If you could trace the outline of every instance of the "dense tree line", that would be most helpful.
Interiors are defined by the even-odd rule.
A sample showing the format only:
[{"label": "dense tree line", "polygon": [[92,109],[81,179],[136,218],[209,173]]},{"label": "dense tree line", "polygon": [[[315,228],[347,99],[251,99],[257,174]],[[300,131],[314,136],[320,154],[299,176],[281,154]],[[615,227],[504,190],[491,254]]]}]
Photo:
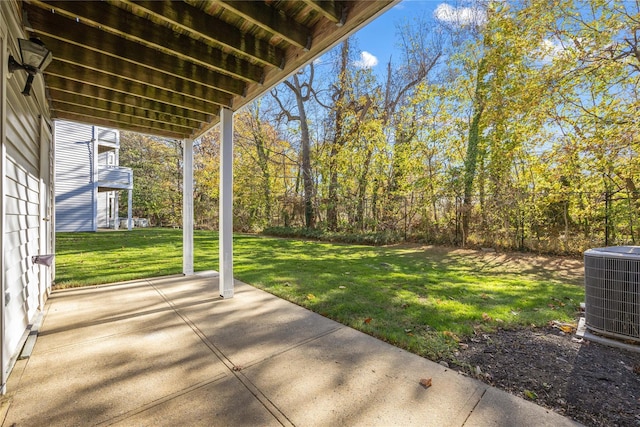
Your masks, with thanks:
[{"label": "dense tree line", "polygon": [[[552,252],[577,252],[593,246],[636,243],[640,237],[640,88],[639,3],[603,0],[551,2],[528,0],[515,3],[498,1],[478,2],[462,7],[440,5],[433,16],[423,17],[397,27],[398,52],[381,73],[360,64],[356,38],[347,40],[235,116],[235,230],[258,231],[270,226],[302,227],[348,233],[393,233],[399,237],[437,243],[490,246]],[[181,144],[124,133],[122,138],[121,163],[135,169],[134,212],[160,225],[180,224]],[[195,223],[204,228],[217,228],[218,168],[218,135],[216,129],[195,142]]]}]

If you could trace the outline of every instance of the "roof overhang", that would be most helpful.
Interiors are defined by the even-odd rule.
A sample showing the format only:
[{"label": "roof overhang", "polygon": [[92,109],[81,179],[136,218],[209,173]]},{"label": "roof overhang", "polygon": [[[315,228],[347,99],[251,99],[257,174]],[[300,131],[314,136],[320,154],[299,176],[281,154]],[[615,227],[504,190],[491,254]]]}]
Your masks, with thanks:
[{"label": "roof overhang", "polygon": [[53,53],[54,59],[45,71],[45,82],[52,118],[79,121],[97,125],[175,138],[196,138],[218,123],[220,109],[224,107],[236,110],[257,98],[400,0],[362,0],[236,1],[232,0],[66,1],[23,0],[23,22],[30,34],[40,38]]}]

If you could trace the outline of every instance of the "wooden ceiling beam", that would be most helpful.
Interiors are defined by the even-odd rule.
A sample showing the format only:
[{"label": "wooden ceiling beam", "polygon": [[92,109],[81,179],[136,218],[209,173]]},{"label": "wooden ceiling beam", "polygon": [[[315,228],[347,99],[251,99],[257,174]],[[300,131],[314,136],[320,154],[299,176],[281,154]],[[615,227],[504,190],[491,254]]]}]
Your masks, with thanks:
[{"label": "wooden ceiling beam", "polygon": [[[207,101],[220,97],[221,91],[207,85],[199,84],[194,78],[180,77],[152,70],[146,67],[124,60],[101,54],[97,52],[74,45],[61,42],[55,39],[47,37],[40,37],[46,46],[56,53],[55,60],[47,67],[58,70],[62,62],[109,74],[125,79],[171,91],[184,94]],[[235,95],[243,95],[243,92]]]},{"label": "wooden ceiling beam", "polygon": [[330,0],[302,0],[314,10],[319,13],[324,17],[339,26],[343,25],[346,19],[346,7],[342,1]]},{"label": "wooden ceiling beam", "polygon": [[192,97],[187,94],[177,92],[123,79],[117,76],[90,69],[80,66],[54,60],[45,71],[45,81],[49,83],[49,75],[64,79],[71,80],[128,94],[173,105],[177,107],[198,111],[216,116],[221,105],[230,106],[228,94],[218,94],[218,100],[214,99],[204,100]]},{"label": "wooden ceiling beam", "polygon": [[100,126],[135,132],[143,134],[159,136],[175,139],[181,139],[188,138],[190,135],[159,129],[155,129],[132,124],[120,123],[110,120],[97,117],[91,117],[84,114],[79,114],[61,110],[52,110],[52,118],[56,119],[60,119]]},{"label": "wooden ceiling beam", "polygon": [[311,48],[312,39],[310,30],[306,27],[294,20],[275,8],[264,3],[265,2],[247,1],[213,0],[213,2],[220,5],[270,33],[280,36],[290,44],[308,50]]},{"label": "wooden ceiling beam", "polygon": [[153,121],[154,122],[160,122],[190,128],[197,128],[203,125],[204,123],[192,119],[187,116],[176,116],[164,113],[143,109],[111,100],[105,100],[93,98],[78,94],[58,90],[49,88],[50,96],[58,102],[66,103],[97,110],[114,113],[118,115],[136,117]]},{"label": "wooden ceiling beam", "polygon": [[[210,122],[213,118],[213,113],[207,114],[197,110],[191,110],[183,108],[153,99],[144,98],[123,92],[119,92],[78,81],[65,79],[54,75],[47,75],[46,80],[47,86],[50,92],[58,91],[70,93],[97,100],[109,101],[138,108],[179,117],[188,117],[199,122]],[[211,105],[211,110],[218,107]]]},{"label": "wooden ceiling beam", "polygon": [[52,110],[60,112],[67,112],[72,114],[85,115],[94,118],[98,118],[124,125],[130,125],[160,130],[182,135],[188,135],[192,132],[192,128],[170,124],[163,122],[150,120],[145,118],[133,117],[113,112],[99,110],[85,106],[81,106],[59,101],[53,101],[51,105]]},{"label": "wooden ceiling beam", "polygon": [[56,53],[50,66],[54,66],[61,61],[86,67],[112,74],[143,83],[179,92],[185,92],[195,97],[207,100],[220,93],[244,96],[245,90],[245,83],[194,65],[171,73],[147,67],[131,61],[106,55],[99,52],[40,34],[40,38],[51,51]]},{"label": "wooden ceiling beam", "polygon": [[284,65],[284,51],[264,41],[244,32],[233,26],[219,19],[207,14],[200,9],[185,3],[169,0],[147,1],[127,1],[109,0],[109,3],[127,4],[136,14],[145,13],[153,16],[156,20],[166,22],[187,32],[194,38],[201,38],[212,44],[230,49],[233,53],[268,66],[273,66],[281,69]]},{"label": "wooden ceiling beam", "polygon": [[[26,0],[44,9],[53,9],[74,19],[78,17],[91,22],[94,26],[107,28],[126,36],[136,37],[141,41],[152,41],[159,46],[165,46],[167,39],[176,38],[184,51],[192,44],[184,38],[198,42],[205,40],[214,46],[223,47],[233,50],[234,54],[266,65],[283,68],[284,51],[273,46],[266,41],[258,39],[223,21],[206,14],[201,10],[184,3],[170,0],[165,1],[131,2],[123,1],[95,2]],[[148,14],[163,22],[179,27],[189,33],[190,37],[177,35],[175,31],[133,14],[120,7],[128,4],[138,14]]]},{"label": "wooden ceiling beam", "polygon": [[[225,73],[223,80],[229,81],[228,75],[250,82],[261,83],[264,73],[262,67],[254,65],[231,55],[224,54],[218,49],[191,39],[187,45],[180,43],[186,36],[174,37],[174,33],[167,34],[165,48],[171,48],[171,54],[167,53],[166,49],[161,50],[118,36],[76,21],[57,13],[52,13],[34,6],[24,5],[28,21],[33,31],[39,34],[43,34],[99,51],[169,73],[173,70],[184,70],[188,74],[190,69],[196,69],[200,67]],[[206,72],[200,69],[199,75]],[[190,74],[199,74],[193,70]]]}]

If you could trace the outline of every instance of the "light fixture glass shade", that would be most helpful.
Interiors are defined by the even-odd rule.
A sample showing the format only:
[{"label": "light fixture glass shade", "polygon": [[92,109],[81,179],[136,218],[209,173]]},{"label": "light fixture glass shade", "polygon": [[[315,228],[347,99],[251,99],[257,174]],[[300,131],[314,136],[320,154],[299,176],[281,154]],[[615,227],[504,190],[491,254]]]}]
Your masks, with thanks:
[{"label": "light fixture glass shade", "polygon": [[31,67],[33,72],[42,71],[48,66],[52,59],[52,54],[43,44],[40,40],[32,38],[31,40],[18,39],[23,66]]}]

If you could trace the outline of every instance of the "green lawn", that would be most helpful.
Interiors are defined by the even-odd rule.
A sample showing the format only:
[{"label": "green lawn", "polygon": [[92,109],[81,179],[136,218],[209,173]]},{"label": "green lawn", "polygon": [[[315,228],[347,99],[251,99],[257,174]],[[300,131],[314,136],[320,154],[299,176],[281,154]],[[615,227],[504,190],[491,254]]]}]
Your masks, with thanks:
[{"label": "green lawn", "polygon": [[[579,277],[562,276],[552,269],[509,260],[494,254],[437,248],[357,246],[273,238],[237,234],[234,238],[234,271],[236,278],[413,352],[436,360],[450,355],[457,345],[457,340],[471,335],[475,331],[545,325],[552,320],[574,321],[577,309],[584,296]],[[81,286],[180,273],[182,268],[182,230],[156,229],[137,229],[130,232],[57,233],[56,286]],[[195,250],[194,262],[196,271],[218,269],[217,233],[196,231],[194,236]]]}]

